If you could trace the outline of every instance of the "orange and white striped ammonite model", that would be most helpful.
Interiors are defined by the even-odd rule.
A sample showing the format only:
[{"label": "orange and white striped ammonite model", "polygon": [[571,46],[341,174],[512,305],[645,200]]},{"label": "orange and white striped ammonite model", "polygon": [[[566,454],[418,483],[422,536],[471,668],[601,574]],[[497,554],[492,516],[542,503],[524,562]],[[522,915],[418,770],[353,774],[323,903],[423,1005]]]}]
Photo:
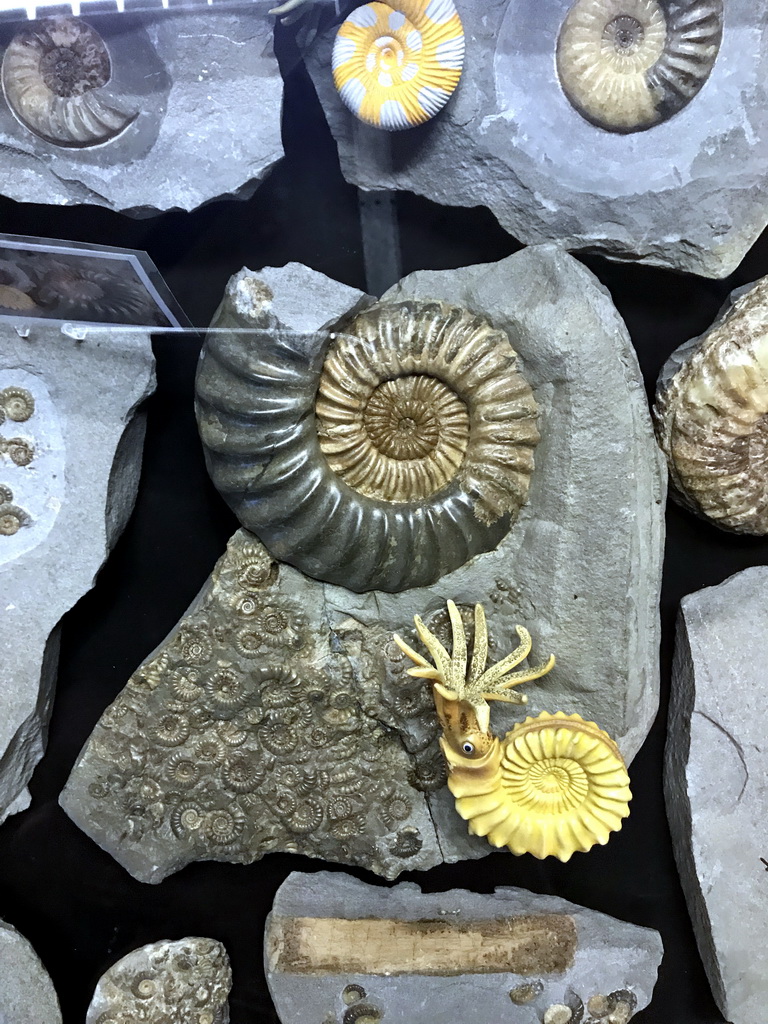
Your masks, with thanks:
[{"label": "orange and white striped ammonite model", "polygon": [[372,126],[392,131],[405,129],[427,122],[445,105],[459,82],[464,58],[464,34],[462,24],[452,0],[392,0],[391,4],[375,1],[354,10],[340,27],[333,48],[332,65],[334,81],[344,103],[359,119]]}]

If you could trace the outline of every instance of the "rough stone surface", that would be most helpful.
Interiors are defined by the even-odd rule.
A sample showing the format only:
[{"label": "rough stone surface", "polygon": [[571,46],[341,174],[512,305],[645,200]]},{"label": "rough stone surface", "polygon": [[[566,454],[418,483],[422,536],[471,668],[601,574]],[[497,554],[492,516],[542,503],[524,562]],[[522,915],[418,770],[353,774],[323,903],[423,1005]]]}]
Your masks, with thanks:
[{"label": "rough stone surface", "polygon": [[235,195],[247,199],[283,154],[280,131],[282,81],[273,49],[273,18],[256,8],[221,13],[213,11],[96,17],[89,20],[106,42],[112,59],[112,79],[105,88],[114,105],[139,117],[114,140],[98,146],[69,149],[43,141],[21,124],[4,101],[0,110],[0,142],[3,152],[0,192],[22,202],[61,204],[95,204],[139,215],[170,209],[191,210],[220,196]]},{"label": "rough stone surface", "polygon": [[0,921],[0,978],[2,982],[2,990],[0,994],[0,1024],[60,1024],[62,1020],[57,997],[51,980],[29,942],[23,936],[7,923]]},{"label": "rough stone surface", "polygon": [[735,1024],[764,1024],[768,999],[768,877],[764,858],[768,858],[768,755],[765,743],[765,707],[768,696],[768,631],[765,624],[768,605],[768,567],[749,568],[718,585],[690,595],[682,601],[678,625],[666,759],[665,786],[667,807],[677,861],[699,947],[715,998],[725,1018]]},{"label": "rough stone surface", "polygon": [[[135,331],[92,330],[83,341],[75,341],[51,326],[33,326],[25,339],[7,325],[0,329],[0,401],[5,411],[0,434],[0,484],[0,819],[28,805],[27,783],[43,752],[56,675],[60,619],[90,587],[128,518],[137,490],[145,422],[138,406],[154,387],[154,364],[149,336]],[[35,403],[31,414],[20,420],[10,400],[18,388]]]},{"label": "rough stone surface", "polygon": [[[481,1024],[580,1021],[584,1024],[624,1024],[650,1001],[663,951],[660,936],[652,930],[628,924],[552,896],[540,896],[517,888],[499,888],[490,896],[460,890],[424,895],[416,884],[406,883],[387,889],[371,886],[343,874],[322,872],[317,874],[292,873],[278,890],[265,931],[265,967],[270,991],[282,1024],[302,1024],[309,1018],[329,1024],[357,1019],[350,1007],[367,1007],[366,1019],[429,1024],[453,1024],[461,1019]],[[383,919],[405,931],[407,922],[428,922],[443,933],[426,941],[446,946],[444,962],[424,965],[386,977],[381,967],[382,946],[363,938],[358,947],[356,971],[312,966],[313,951],[320,961],[329,950],[308,944],[299,952],[310,954],[304,965],[286,940],[296,928],[293,919],[367,919],[371,927]],[[485,971],[477,954],[476,932],[481,921],[492,929],[500,922],[520,937],[512,956],[520,970]],[[366,963],[380,966],[360,971]]]},{"label": "rough stone surface", "polygon": [[[253,860],[272,850],[288,850],[370,868],[386,877],[492,851],[485,840],[469,837],[446,788],[432,699],[425,687],[406,674],[406,659],[390,639],[394,630],[416,645],[412,623],[415,612],[447,639],[446,599],[454,598],[466,612],[476,600],[486,605],[494,661],[516,647],[515,623],[531,629],[537,662],[553,651],[559,662],[547,678],[527,687],[529,713],[562,710],[595,720],[616,738],[628,762],[638,750],[656,713],[658,697],[658,598],[663,531],[664,478],[638,369],[627,332],[605,290],[578,262],[553,247],[539,247],[492,264],[452,271],[415,273],[387,295],[396,298],[442,298],[483,313],[508,333],[539,403],[541,434],[528,504],[497,550],[478,556],[431,587],[394,594],[357,594],[310,579],[288,565],[266,567],[263,550],[240,531],[184,619],[136,673],[103,718],[79,757],[61,800],[69,816],[138,878],[155,882],[194,859]],[[270,322],[288,344],[302,345],[307,335],[370,299],[298,264],[256,275],[243,271],[231,281],[216,325]],[[493,726],[501,734],[525,716],[521,708],[494,705]]]},{"label": "rough stone surface", "polygon": [[316,38],[305,59],[338,146],[344,177],[364,189],[406,189],[447,205],[488,206],[505,229],[527,244],[554,240],[567,249],[598,251],[611,258],[632,260],[722,278],[735,268],[768,221],[765,188],[768,147],[768,105],[765,88],[768,42],[763,11],[750,0],[724,0],[724,38],[709,80],[681,112],[649,130],[624,135],[603,130],[586,121],[566,99],[556,74],[555,48],[560,26],[573,0],[457,0],[466,33],[466,56],[462,80],[447,107],[424,127],[394,134],[363,126],[342,104],[332,83],[330,53],[339,17]]},{"label": "rough stone surface", "polygon": [[232,981],[229,960],[223,945],[211,939],[194,937],[173,941],[160,941],[134,950],[114,964],[102,977],[97,986],[86,1016],[86,1024],[122,1024],[129,1021],[141,1021],[147,1024],[229,1024],[228,998]]}]

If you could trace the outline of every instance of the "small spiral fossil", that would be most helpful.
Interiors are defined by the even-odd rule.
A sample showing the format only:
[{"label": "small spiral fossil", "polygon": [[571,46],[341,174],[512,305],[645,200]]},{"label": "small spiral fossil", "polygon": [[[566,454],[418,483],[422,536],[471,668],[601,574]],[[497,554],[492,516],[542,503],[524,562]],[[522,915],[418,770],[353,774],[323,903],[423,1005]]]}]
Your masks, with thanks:
[{"label": "small spiral fossil", "polygon": [[684,107],[699,91],[709,76],[717,56],[722,35],[722,0],[576,0],[563,22],[557,45],[557,68],[563,90],[574,107],[588,120],[600,127],[614,132],[632,132],[647,129],[666,120]]},{"label": "small spiral fossil", "polygon": [[768,534],[768,276],[739,296],[725,314],[699,341],[682,347],[679,360],[675,354],[669,364],[679,366],[670,378],[659,385],[654,410],[657,438],[667,460],[674,499],[720,528],[740,533],[763,535]]},{"label": "small spiral fossil", "polygon": [[138,116],[120,111],[104,98],[102,91],[111,78],[111,61],[106,45],[96,30],[78,18],[58,16],[43,20],[17,34],[6,49],[2,65],[2,86],[9,106],[21,124],[44,141],[62,147],[82,148],[107,143],[123,132]]},{"label": "small spiral fossil", "polygon": [[35,412],[35,403],[33,395],[25,388],[10,386],[0,390],[0,409],[9,420],[16,422],[26,422]]},{"label": "small spiral fossil", "polygon": [[377,589],[394,592],[431,583],[477,554],[494,548],[506,534],[527,497],[538,433],[533,392],[517,368],[517,357],[506,335],[480,316],[442,302],[377,303],[330,333],[325,355],[290,348],[271,332],[215,334],[208,339],[196,381],[198,421],[210,475],[245,527],[257,535],[274,556],[319,579],[357,591]]},{"label": "small spiral fossil", "polygon": [[452,0],[376,0],[352,11],[339,30],[333,47],[332,64],[334,82],[343,102],[359,119],[372,126],[392,131],[410,128],[434,117],[448,100],[458,85],[464,60],[464,34],[462,24]]}]

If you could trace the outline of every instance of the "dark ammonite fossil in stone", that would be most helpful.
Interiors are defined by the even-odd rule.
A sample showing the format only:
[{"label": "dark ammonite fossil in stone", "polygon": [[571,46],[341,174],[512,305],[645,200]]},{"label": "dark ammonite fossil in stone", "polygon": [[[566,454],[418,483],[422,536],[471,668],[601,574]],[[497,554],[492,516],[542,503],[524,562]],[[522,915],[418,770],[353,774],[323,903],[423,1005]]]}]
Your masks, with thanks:
[{"label": "dark ammonite fossil in stone", "polygon": [[536,403],[507,335],[480,316],[442,302],[381,302],[327,333],[298,337],[276,330],[212,333],[205,346],[197,380],[197,416],[209,470],[215,484],[243,524],[260,538],[273,555],[314,577],[359,592],[376,589],[393,592],[429,584],[502,541],[526,499],[538,435]]}]

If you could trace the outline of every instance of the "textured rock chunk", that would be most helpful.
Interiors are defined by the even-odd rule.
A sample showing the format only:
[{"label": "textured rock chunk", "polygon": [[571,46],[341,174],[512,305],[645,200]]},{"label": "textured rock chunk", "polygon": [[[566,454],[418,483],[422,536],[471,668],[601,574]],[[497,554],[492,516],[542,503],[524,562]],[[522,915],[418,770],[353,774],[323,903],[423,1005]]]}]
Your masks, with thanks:
[{"label": "textured rock chunk", "polygon": [[717,1002],[725,1018],[734,1024],[764,1024],[768,992],[768,782],[768,753],[765,742],[765,708],[768,697],[768,628],[768,567],[749,568],[718,585],[688,596],[682,602],[678,624],[666,759],[665,784],[667,807],[677,860],[700,951]]},{"label": "textured rock chunk", "polygon": [[126,955],[105,972],[97,986],[86,1017],[86,1024],[126,1024],[137,1020],[147,1024],[229,1024],[228,998],[232,981],[229,961],[223,944],[210,939],[195,937],[174,941],[162,941],[144,946]]},{"label": "textured rock chunk", "polygon": [[657,932],[625,923],[554,897],[540,896],[515,888],[498,888],[492,896],[457,890],[427,896],[409,882],[384,891],[342,874],[321,873],[314,875],[292,873],[278,891],[265,931],[265,965],[269,987],[282,1024],[301,1024],[309,1018],[342,1024],[361,1019],[407,1021],[411,1024],[454,1024],[459,1020],[496,1024],[501,1020],[521,1024],[540,1019],[553,1024],[575,1024],[583,1018],[586,1005],[602,1019],[626,1022],[649,1002],[663,951]]},{"label": "textured rock chunk", "polygon": [[61,1015],[57,998],[51,980],[29,942],[11,926],[0,920],[0,1024],[61,1024]]},{"label": "textured rock chunk", "polygon": [[91,329],[83,342],[67,338],[55,327],[36,325],[24,340],[8,325],[0,328],[0,609],[0,819],[28,805],[27,783],[43,751],[56,673],[59,620],[90,587],[131,512],[138,484],[144,432],[144,414],[136,409],[154,387],[154,366],[149,335],[135,332]]},{"label": "textured rock chunk", "polygon": [[[413,274],[383,298],[395,301],[450,301],[486,318],[507,335],[521,359],[539,407],[540,442],[527,505],[496,549],[477,556],[429,588],[360,594],[315,580],[275,560],[245,531],[237,533],[192,608],[105,713],[79,758],[61,800],[68,814],[137,877],[152,882],[196,859],[251,861],[272,850],[287,850],[366,867],[392,879],[397,873],[491,852],[485,840],[469,836],[447,789],[434,706],[428,687],[407,675],[409,662],[391,638],[396,631],[414,645],[413,615],[424,615],[427,626],[448,642],[447,597],[468,614],[477,600],[487,607],[492,662],[516,646],[515,623],[524,623],[534,636],[533,664],[554,651],[558,664],[544,682],[528,687],[530,715],[555,708],[600,722],[630,762],[645,737],[657,707],[658,604],[664,485],[641,380],[629,338],[609,298],[586,269],[551,246],[519,253],[497,264]],[[236,330],[268,328],[288,359],[304,357],[324,327],[370,300],[299,265],[233,277],[217,321]],[[502,735],[526,714],[508,704],[494,711],[495,729]],[[285,507],[286,532],[291,529],[291,507]]]}]

